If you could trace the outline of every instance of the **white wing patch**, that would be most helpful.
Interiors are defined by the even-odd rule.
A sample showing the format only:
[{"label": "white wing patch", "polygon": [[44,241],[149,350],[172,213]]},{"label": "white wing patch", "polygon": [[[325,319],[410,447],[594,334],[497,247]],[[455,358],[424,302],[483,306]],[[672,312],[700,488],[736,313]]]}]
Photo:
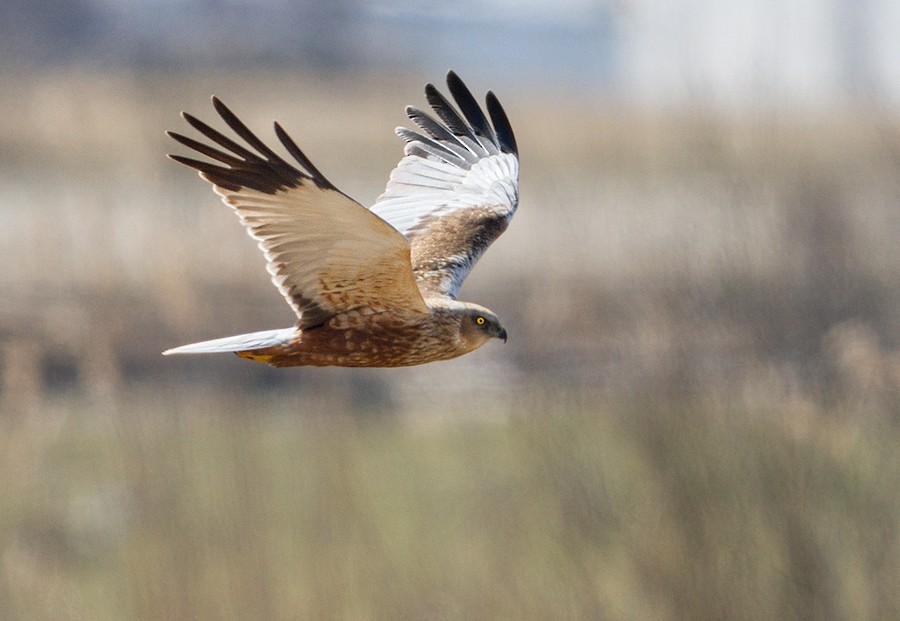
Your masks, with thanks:
[{"label": "white wing patch", "polygon": [[505,229],[517,208],[519,164],[515,139],[505,113],[492,93],[486,97],[492,124],[457,76],[451,72],[448,76],[448,85],[462,115],[430,84],[426,86],[426,97],[442,123],[418,109],[409,106],[406,113],[424,133],[398,127],[397,134],[407,142],[404,157],[392,172],[385,191],[370,209],[404,235],[411,243],[413,271],[422,294],[455,298],[464,279],[484,251]]},{"label": "white wing patch", "polygon": [[499,217],[512,217],[518,201],[518,160],[515,155],[504,153],[489,156],[479,160],[468,168],[454,165],[432,156],[426,159],[415,153],[415,142],[406,146],[407,154],[392,173],[385,192],[372,207],[372,211],[387,221],[403,234],[409,236],[423,220],[446,215],[453,212],[473,207],[492,206]]}]

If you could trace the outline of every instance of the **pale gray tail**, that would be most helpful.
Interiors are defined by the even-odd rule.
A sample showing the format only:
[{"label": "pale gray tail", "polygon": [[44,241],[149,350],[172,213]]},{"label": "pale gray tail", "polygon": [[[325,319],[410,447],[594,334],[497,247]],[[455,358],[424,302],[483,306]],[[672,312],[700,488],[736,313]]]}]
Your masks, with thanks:
[{"label": "pale gray tail", "polygon": [[227,337],[195,343],[173,348],[162,352],[163,355],[209,353],[231,352],[244,351],[264,348],[288,343],[295,334],[295,328],[287,328],[283,329],[263,331]]}]

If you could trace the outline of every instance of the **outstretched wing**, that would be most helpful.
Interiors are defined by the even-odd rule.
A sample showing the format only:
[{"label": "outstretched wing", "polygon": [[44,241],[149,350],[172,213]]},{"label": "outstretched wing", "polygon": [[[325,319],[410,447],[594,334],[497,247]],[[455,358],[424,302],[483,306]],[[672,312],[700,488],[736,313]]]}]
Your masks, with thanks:
[{"label": "outstretched wing", "polygon": [[505,112],[492,92],[487,92],[486,101],[490,122],[468,89],[452,70],[447,77],[448,86],[462,116],[431,83],[424,89],[428,101],[442,123],[411,105],[405,111],[423,133],[398,127],[397,134],[407,141],[405,156],[391,174],[386,189],[371,209],[406,236],[411,246],[413,271],[420,288],[426,296],[437,295],[455,298],[464,279],[483,252],[506,228],[516,209],[518,201],[518,157],[516,141]]},{"label": "outstretched wing", "polygon": [[268,261],[267,267],[275,284],[299,317],[298,328],[309,328],[321,324],[339,311],[364,308],[376,311],[398,308],[428,312],[412,273],[409,244],[404,237],[382,219],[335,188],[316,168],[279,125],[275,122],[275,134],[301,168],[289,164],[261,141],[215,96],[212,103],[226,124],[256,152],[246,148],[191,115],[182,113],[187,122],[222,150],[173,132],[167,134],[182,144],[222,164],[216,164],[172,154],[172,159],[198,170],[201,177],[214,184],[214,190],[238,215],[251,236],[257,240]]}]

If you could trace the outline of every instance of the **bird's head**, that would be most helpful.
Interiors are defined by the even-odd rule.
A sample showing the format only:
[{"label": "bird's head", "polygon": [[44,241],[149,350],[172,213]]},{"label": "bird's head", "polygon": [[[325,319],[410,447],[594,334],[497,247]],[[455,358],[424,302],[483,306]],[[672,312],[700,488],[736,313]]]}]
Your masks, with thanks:
[{"label": "bird's head", "polygon": [[465,303],[462,315],[460,329],[461,336],[475,348],[480,346],[492,338],[498,338],[507,341],[507,333],[496,314],[486,308],[470,303]]}]

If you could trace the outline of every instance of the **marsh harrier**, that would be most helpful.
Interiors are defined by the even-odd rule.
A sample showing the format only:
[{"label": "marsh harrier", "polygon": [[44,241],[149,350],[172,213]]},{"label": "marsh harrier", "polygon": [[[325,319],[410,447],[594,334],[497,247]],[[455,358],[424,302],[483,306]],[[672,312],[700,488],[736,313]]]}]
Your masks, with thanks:
[{"label": "marsh harrier", "polygon": [[449,359],[471,352],[493,338],[506,340],[507,334],[496,315],[486,308],[456,299],[463,280],[488,246],[506,229],[518,203],[518,161],[516,140],[505,112],[492,92],[486,93],[487,116],[459,77],[452,70],[446,77],[456,108],[430,83],[425,88],[426,98],[437,118],[411,106],[405,112],[421,131],[399,128],[396,133],[406,141],[405,155],[391,174],[385,191],[370,209],[353,200],[329,182],[276,121],[273,132],[296,163],[287,162],[264,143],[215,96],[212,106],[246,147],[185,112],[182,117],[216,147],[170,131],[172,138],[217,163],[170,154],[171,159],[196,169],[234,211],[265,254],[272,280],[299,318],[294,327],[234,336],[172,348],[163,354],[233,352],[242,357],[276,366],[399,367]]}]

